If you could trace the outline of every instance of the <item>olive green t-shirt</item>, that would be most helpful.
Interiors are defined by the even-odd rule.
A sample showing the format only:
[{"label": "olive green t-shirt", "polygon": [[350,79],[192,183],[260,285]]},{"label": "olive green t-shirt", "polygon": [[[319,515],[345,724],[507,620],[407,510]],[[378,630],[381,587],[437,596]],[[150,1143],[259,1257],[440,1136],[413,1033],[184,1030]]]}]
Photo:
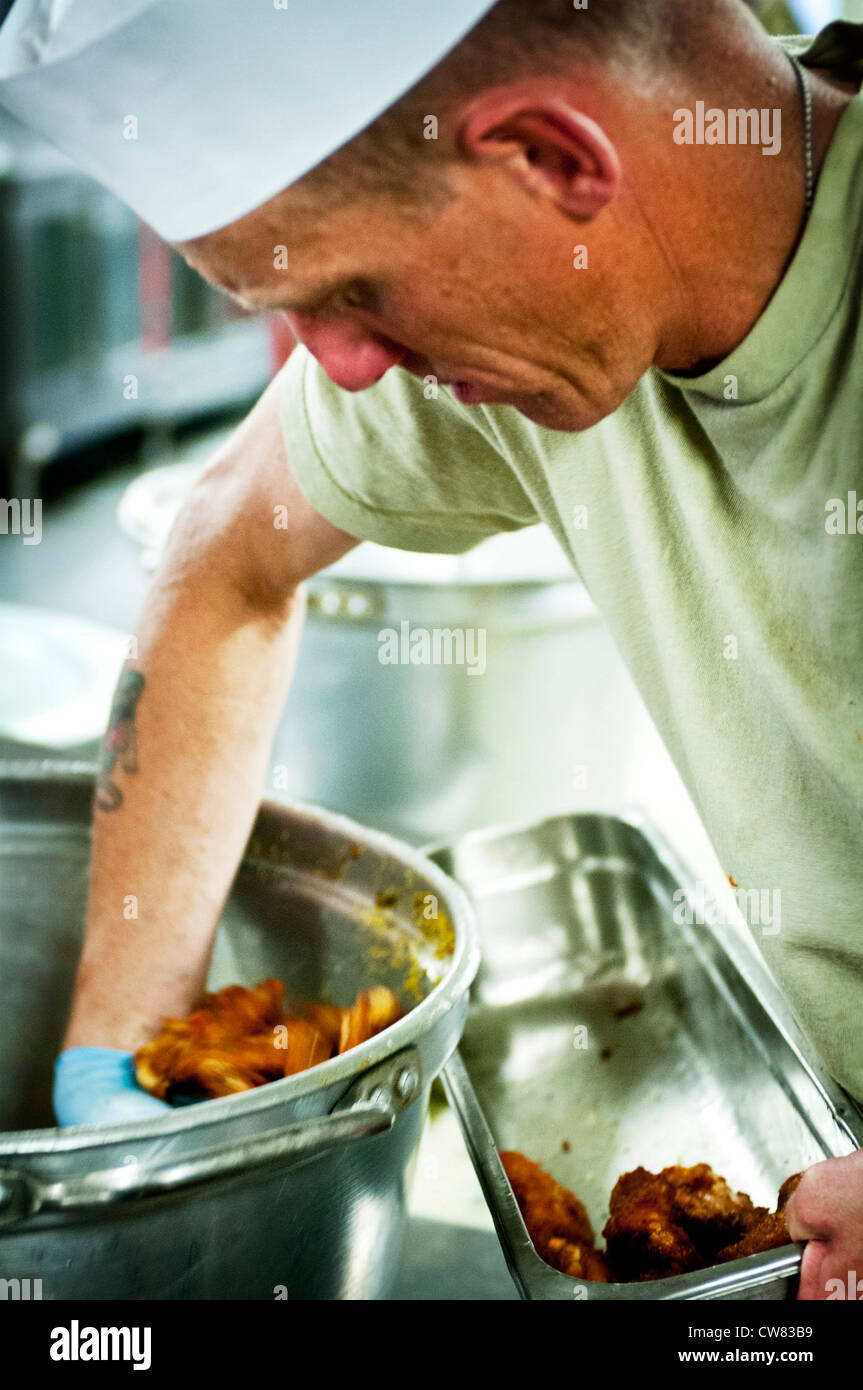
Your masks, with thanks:
[{"label": "olive green t-shirt", "polygon": [[[750,922],[755,938],[829,1069],[856,1097],[863,1096],[863,299],[863,96],[854,98],[839,124],[820,177],[815,206],[792,262],[765,311],[741,345],[718,366],[694,380],[651,370],[616,413],[582,434],[545,431],[510,407],[464,407],[397,368],[361,395],[337,390],[305,350],[297,350],[284,371],[283,422],[289,455],[304,493],[319,512],[350,534],[402,549],[460,553],[493,534],[545,521],[564,546],[610,628],[713,840],[721,864],[740,889],[781,908]],[[826,66],[863,58],[863,26],[838,25],[824,32],[806,61]]]}]

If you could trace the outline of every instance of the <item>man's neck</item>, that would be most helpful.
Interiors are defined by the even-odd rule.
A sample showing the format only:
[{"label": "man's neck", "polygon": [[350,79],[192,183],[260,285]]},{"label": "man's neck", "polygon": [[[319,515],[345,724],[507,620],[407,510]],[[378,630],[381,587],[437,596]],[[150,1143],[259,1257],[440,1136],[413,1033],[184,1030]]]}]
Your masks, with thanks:
[{"label": "man's neck", "polygon": [[[672,321],[668,326],[655,365],[689,376],[701,374],[724,359],[744,340],[767,306],[787,272],[806,227],[804,143],[805,125],[796,75],[786,56],[777,53],[780,66],[772,82],[782,114],[782,150],[779,156],[754,162],[749,151],[739,152],[739,186],[728,191],[722,204],[717,201],[720,191],[704,182],[696,199],[705,216],[689,232],[690,248],[671,258],[676,265],[679,292]],[[813,101],[813,161],[816,185],[840,121],[855,93],[855,87],[838,81],[828,70],[805,69]]]}]

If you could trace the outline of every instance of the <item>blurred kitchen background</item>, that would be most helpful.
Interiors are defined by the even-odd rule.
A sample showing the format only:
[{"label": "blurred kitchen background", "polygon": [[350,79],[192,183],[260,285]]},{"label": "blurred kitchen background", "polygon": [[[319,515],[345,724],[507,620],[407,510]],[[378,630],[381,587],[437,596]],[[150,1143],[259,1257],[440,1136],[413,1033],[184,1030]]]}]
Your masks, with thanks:
[{"label": "blurred kitchen background", "polygon": [[[281,319],[246,316],[209,288],[124,207],[0,113],[0,758],[94,760],[115,680],[168,528],[190,481],[289,354],[291,343]],[[280,723],[264,792],[316,801],[420,844],[452,838],[471,828],[570,810],[646,811],[709,885],[725,882],[700,823],[598,614],[544,527],[496,539],[463,558],[416,556],[366,545],[311,583],[308,621],[297,678]],[[471,1246],[459,1292],[448,1273],[448,1297],[512,1297],[513,1292],[455,1126],[441,1119],[424,1142],[413,1209],[424,1235],[402,1284],[403,1298],[436,1297],[435,1277],[452,1230],[437,1220],[439,1182],[464,1195],[452,1217]],[[463,666],[383,666],[378,659],[378,633],[405,622],[427,628],[480,628],[487,633],[487,671],[474,679]],[[772,32],[811,31],[839,14],[863,20],[863,2],[769,0],[761,15]],[[41,503],[41,537],[34,530],[36,499]]]},{"label": "blurred kitchen background", "polygon": [[[115,678],[168,527],[194,475],[291,351],[290,335],[280,318],[247,316],[209,287],[116,200],[0,112],[0,671],[0,755],[94,758]],[[675,835],[709,856],[691,807],[598,615],[546,530],[493,540],[463,559],[415,556],[366,545],[311,584],[310,614],[299,671],[273,750],[269,790],[317,801],[422,843],[482,825],[570,809],[644,806]],[[406,620],[414,626],[480,628],[487,632],[488,673],[473,680],[464,666],[390,667],[379,664],[377,634]],[[761,15],[771,31],[812,30],[840,13],[863,19],[863,0],[767,0]],[[41,504],[41,538],[31,535],[37,499]]]}]

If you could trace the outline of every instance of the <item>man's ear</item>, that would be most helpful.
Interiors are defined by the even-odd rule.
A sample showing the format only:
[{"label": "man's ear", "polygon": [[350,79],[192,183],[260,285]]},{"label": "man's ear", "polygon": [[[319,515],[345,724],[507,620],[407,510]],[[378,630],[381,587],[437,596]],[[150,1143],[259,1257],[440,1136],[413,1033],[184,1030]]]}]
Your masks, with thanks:
[{"label": "man's ear", "polygon": [[620,161],[614,144],[595,121],[561,98],[494,90],[484,93],[467,107],[459,129],[459,141],[463,154],[473,161],[491,160],[505,165],[510,177],[534,196],[546,197],[567,214],[579,220],[593,220],[618,194],[622,177]]}]

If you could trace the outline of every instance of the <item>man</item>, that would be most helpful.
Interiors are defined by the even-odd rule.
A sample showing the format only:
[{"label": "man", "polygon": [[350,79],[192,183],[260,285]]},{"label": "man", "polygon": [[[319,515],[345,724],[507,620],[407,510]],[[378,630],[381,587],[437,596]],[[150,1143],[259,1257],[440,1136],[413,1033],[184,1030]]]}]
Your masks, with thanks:
[{"label": "man", "polygon": [[[157,1105],[134,1092],[129,1057],[166,1015],[186,1012],[204,977],[215,923],[251,824],[295,649],[302,581],[367,538],[408,549],[461,552],[492,533],[547,521],[604,613],[735,884],[782,895],[782,930],[758,942],[834,1076],[863,1100],[863,957],[858,906],[863,886],[863,711],[861,707],[863,544],[856,525],[863,417],[861,315],[863,192],[863,33],[858,25],[832,25],[814,45],[770,41],[740,0],[592,0],[585,10],[560,0],[502,0],[495,6],[464,6],[431,71],[420,62],[364,132],[252,199],[258,160],[226,160],[240,185],[233,217],[219,220],[219,145],[198,196],[211,200],[198,231],[185,213],[175,160],[153,181],[161,225],[192,266],[250,307],[284,310],[302,346],[191,494],[138,628],[139,657],[124,680],[99,789],[87,938],[55,1096],[61,1123],[109,1119]],[[807,1241],[800,1297],[826,1298],[829,1280],[863,1268],[863,1153],[812,1167],[788,1207],[791,1235]],[[103,152],[116,186],[146,211],[130,166]],[[120,910],[126,893],[138,896],[140,929],[130,934]],[[289,530],[273,528],[274,507],[288,506]]]}]

